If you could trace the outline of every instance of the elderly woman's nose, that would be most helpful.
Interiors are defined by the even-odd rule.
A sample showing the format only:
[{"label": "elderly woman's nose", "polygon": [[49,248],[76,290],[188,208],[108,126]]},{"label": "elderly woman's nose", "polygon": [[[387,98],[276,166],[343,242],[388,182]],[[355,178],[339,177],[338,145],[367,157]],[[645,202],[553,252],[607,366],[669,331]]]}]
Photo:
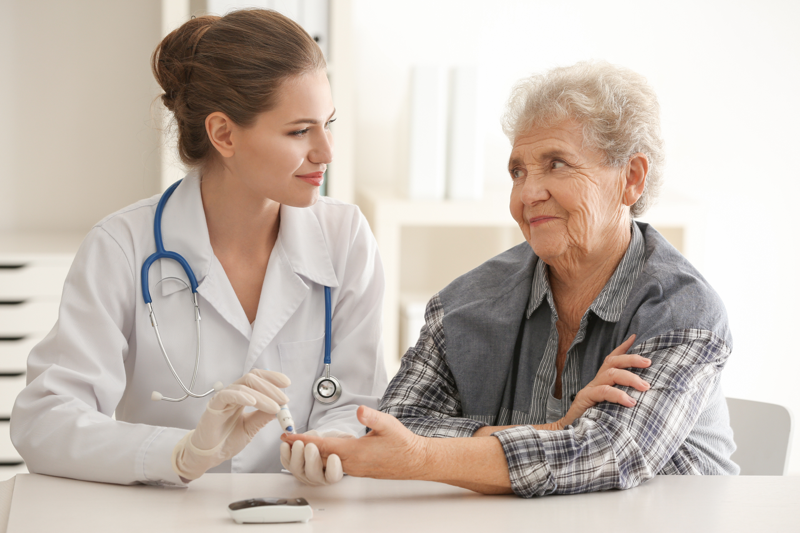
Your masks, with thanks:
[{"label": "elderly woman's nose", "polygon": [[522,189],[520,196],[522,202],[528,205],[532,205],[538,202],[545,201],[551,196],[542,179],[539,179],[534,175],[529,174],[524,183]]}]

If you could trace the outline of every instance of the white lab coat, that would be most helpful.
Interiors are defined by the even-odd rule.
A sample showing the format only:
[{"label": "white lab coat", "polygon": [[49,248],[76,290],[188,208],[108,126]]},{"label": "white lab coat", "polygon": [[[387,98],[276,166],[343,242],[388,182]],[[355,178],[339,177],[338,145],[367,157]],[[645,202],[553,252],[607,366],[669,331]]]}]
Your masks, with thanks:
[{"label": "white lab coat", "polygon": [[[360,435],[365,431],[354,415],[359,404],[374,406],[387,385],[381,345],[381,311],[384,282],[377,245],[359,208],[323,197],[310,208],[281,207],[280,231],[268,264],[255,322],[250,325],[223,268],[212,252],[197,176],[190,173],[166,203],[162,224],[164,247],[184,256],[197,276],[201,323],[201,360],[195,391],[206,392],[218,381],[228,385],[255,367],[286,373],[293,383],[286,390],[297,431],[336,429]],[[189,399],[179,403],[151,401],[152,390],[173,398],[184,395],[167,368],[144,304],[140,280],[142,262],[155,251],[153,228],[157,196],[129,206],[98,223],[83,241],[66,280],[57,323],[45,339],[31,351],[28,362],[28,385],[18,397],[12,415],[11,439],[32,472],[112,483],[183,484],[171,468],[171,451],[177,442],[196,425],[209,399]],[[150,287],[159,327],[172,363],[188,385],[195,359],[194,313],[189,289],[168,277],[187,278],[175,261],[160,260],[150,268]],[[279,472],[280,425],[269,423],[240,454],[211,471],[224,472]],[[323,373],[324,285],[332,287],[332,373],[343,385],[343,395],[334,405],[324,405],[312,399],[312,382]]]}]

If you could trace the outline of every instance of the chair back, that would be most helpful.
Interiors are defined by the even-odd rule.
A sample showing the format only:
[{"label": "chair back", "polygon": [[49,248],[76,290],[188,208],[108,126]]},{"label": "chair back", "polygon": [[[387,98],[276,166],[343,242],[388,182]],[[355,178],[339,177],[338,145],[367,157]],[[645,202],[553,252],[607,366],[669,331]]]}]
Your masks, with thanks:
[{"label": "chair back", "polygon": [[737,448],[731,459],[741,467],[740,475],[785,475],[788,465],[792,434],[792,417],[790,411],[781,405],[733,398],[726,398],[730,416],[730,423],[734,433],[734,438]]}]

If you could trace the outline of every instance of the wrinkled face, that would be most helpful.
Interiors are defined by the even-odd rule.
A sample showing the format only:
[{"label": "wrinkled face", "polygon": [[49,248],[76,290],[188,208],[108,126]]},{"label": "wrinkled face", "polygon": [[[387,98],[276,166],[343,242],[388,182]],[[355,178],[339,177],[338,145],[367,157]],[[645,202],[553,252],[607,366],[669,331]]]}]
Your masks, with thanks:
[{"label": "wrinkled face", "polygon": [[321,70],[290,78],[282,83],[275,107],[257,116],[255,123],[247,128],[237,128],[234,134],[236,138],[236,155],[230,163],[234,172],[254,194],[294,207],[304,207],[314,204],[318,198],[324,173],[333,156],[333,141],[330,128],[334,112],[329,83],[325,71]]},{"label": "wrinkled face", "polygon": [[550,128],[533,128],[515,139],[509,162],[509,170],[513,183],[510,202],[510,210],[534,252],[548,264],[576,260],[602,250],[621,216],[627,216],[627,207],[622,204],[625,182],[623,170],[605,166],[603,152],[583,146],[582,128],[576,122],[567,121]]}]

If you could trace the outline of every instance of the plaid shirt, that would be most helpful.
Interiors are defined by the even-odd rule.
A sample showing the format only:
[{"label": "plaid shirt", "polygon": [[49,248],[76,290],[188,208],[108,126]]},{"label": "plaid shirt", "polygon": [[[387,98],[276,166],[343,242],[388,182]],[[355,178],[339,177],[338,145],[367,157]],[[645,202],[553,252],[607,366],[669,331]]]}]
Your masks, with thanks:
[{"label": "plaid shirt", "polygon": [[[638,403],[631,409],[606,401],[588,410],[570,426],[561,431],[536,430],[530,425],[522,425],[493,433],[502,445],[508,464],[512,488],[517,495],[528,497],[557,493],[574,493],[633,487],[658,474],[725,474],[686,441],[711,394],[718,392],[719,374],[730,352],[728,345],[712,331],[697,329],[678,329],[637,344],[633,351],[653,360],[649,369],[631,369],[652,386],[646,393],[620,386]],[[535,424],[544,423],[546,399],[550,389],[539,385],[541,379],[534,380],[533,400],[530,413],[499,413],[499,417],[464,417],[456,383],[446,361],[446,339],[441,302],[437,293],[426,308],[426,322],[416,346],[409,349],[381,402],[380,409],[396,417],[414,433],[428,437],[470,437],[483,425]],[[589,310],[605,320],[617,320],[635,278],[642,271],[643,249],[640,232],[634,227],[631,246],[612,277],[582,319],[580,329],[569,351],[563,375],[563,411],[567,410],[580,386],[574,349],[585,338]],[[557,318],[544,264],[540,261],[534,276],[528,315],[545,300],[553,313],[547,346],[538,373],[553,377],[558,342],[555,324]]]}]

